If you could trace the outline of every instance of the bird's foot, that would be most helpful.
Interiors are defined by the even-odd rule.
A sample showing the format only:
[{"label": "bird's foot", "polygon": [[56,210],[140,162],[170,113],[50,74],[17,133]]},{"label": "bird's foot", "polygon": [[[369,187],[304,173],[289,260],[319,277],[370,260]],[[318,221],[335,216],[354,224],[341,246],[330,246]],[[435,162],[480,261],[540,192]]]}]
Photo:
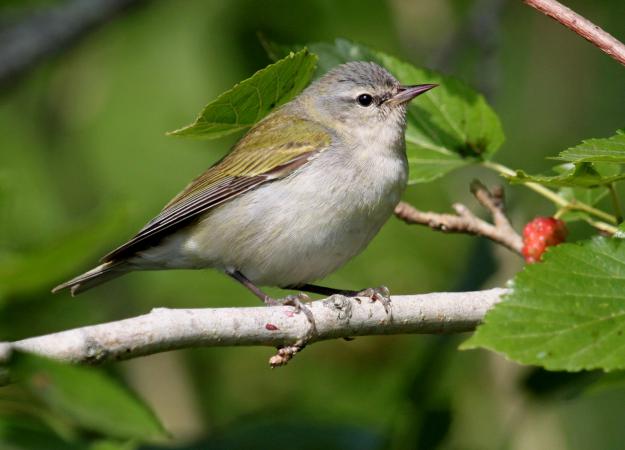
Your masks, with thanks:
[{"label": "bird's foot", "polygon": [[264,300],[265,304],[269,306],[282,306],[286,305],[294,307],[296,313],[303,313],[306,317],[310,325],[309,329],[304,336],[291,345],[279,347],[276,355],[270,358],[269,363],[272,368],[282,366],[287,364],[293,356],[304,348],[310,340],[317,332],[314,316],[309,307],[304,304],[304,301],[310,301],[310,297],[303,293],[293,295],[289,295],[283,298],[275,299],[267,296]]},{"label": "bird's foot", "polygon": [[311,326],[311,329],[308,334],[316,334],[316,327],[314,317],[311,310],[303,303],[311,300],[309,296],[303,293],[299,293],[294,295],[289,295],[279,299],[274,299],[270,297],[266,297],[264,301],[267,306],[293,306],[296,313],[304,313],[306,316]]},{"label": "bird's foot", "polygon": [[371,302],[380,302],[383,306],[388,315],[391,311],[391,302],[390,293],[389,289],[385,286],[381,286],[374,288],[368,288],[358,292],[355,295],[358,297],[366,297],[370,298]]}]

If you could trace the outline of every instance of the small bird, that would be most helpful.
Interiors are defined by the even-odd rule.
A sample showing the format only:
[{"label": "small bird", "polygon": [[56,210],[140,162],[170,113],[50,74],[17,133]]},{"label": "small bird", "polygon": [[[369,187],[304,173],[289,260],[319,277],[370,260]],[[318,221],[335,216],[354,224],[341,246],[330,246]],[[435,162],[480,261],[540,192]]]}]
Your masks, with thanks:
[{"label": "small bird", "polygon": [[351,62],[336,67],[308,87],[298,96],[269,114],[248,131],[226,156],[194,180],[130,240],[103,257],[99,266],[54,288],[53,292],[68,288],[75,295],[131,271],[144,270],[213,268],[222,271],[241,283],[267,304],[298,303],[298,295],[275,300],[264,293],[258,286],[271,286],[325,294],[388,296],[388,290],[345,291],[309,284],[335,271],[364,249],[391,215],[406,185],[408,172],[405,144],[406,113],[408,101],[436,86],[432,84],[403,86],[384,68],[372,62]]}]

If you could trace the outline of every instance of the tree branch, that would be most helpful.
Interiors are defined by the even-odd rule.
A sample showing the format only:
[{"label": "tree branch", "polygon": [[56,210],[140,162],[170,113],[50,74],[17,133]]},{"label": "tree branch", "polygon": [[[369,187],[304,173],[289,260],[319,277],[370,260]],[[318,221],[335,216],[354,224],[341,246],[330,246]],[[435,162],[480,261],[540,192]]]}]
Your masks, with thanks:
[{"label": "tree branch", "polygon": [[522,0],[528,5],[559,22],[596,46],[604,52],[623,65],[625,65],[625,45],[614,37],[587,19],[568,8],[555,0]]},{"label": "tree branch", "polygon": [[[289,346],[308,334],[310,325],[305,315],[294,313],[293,307],[285,306],[264,307],[188,309],[157,308],[144,315],[119,321],[84,327],[18,341],[0,343],[0,362],[7,362],[13,350],[29,352],[67,362],[93,364],[122,360],[182,348],[205,346]],[[317,331],[307,343],[332,339],[371,335],[419,333],[454,333],[471,331],[481,322],[487,310],[500,300],[506,289],[496,288],[490,290],[456,293],[432,293],[420,295],[392,296],[390,315],[386,313],[383,304],[365,299],[352,299],[337,295],[307,304],[314,317]]]},{"label": "tree branch", "polygon": [[433,229],[449,233],[462,233],[485,237],[503,246],[520,255],[523,245],[522,237],[515,231],[505,213],[504,200],[504,194],[501,188],[494,189],[492,193],[478,181],[474,181],[471,185],[471,191],[479,202],[490,212],[493,219],[493,224],[487,222],[474,215],[465,205],[458,203],[452,204],[457,215],[421,211],[404,202],[400,202],[395,209],[395,216],[407,223],[425,225]]}]

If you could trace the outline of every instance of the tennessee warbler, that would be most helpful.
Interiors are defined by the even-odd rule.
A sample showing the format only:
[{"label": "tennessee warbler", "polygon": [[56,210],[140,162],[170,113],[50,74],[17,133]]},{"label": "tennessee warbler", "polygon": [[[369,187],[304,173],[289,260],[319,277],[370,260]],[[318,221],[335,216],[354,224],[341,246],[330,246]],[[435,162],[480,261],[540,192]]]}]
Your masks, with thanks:
[{"label": "tennessee warbler", "polygon": [[215,268],[236,279],[267,303],[276,303],[257,287],[264,285],[298,289],[325,294],[336,292],[350,293],[308,284],[333,272],[363,250],[391,215],[406,185],[408,170],[404,139],[407,103],[415,97],[433,88],[434,84],[403,86],[384,68],[369,62],[351,62],[336,67],[308,87],[294,99],[272,112],[247,132],[226,157],[211,167],[193,181],[131,239],[104,257],[99,266],[54,288],[53,293],[68,287],[74,295],[131,271],[142,270]]}]

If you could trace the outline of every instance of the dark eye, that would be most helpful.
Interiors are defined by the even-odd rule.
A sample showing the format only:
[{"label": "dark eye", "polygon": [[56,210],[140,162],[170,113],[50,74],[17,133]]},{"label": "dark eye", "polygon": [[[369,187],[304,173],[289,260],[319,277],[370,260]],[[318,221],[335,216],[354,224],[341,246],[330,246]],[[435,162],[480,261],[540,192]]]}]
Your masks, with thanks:
[{"label": "dark eye", "polygon": [[371,95],[367,94],[362,94],[357,97],[358,104],[359,103],[362,107],[367,107],[371,105],[373,101],[373,97]]}]

